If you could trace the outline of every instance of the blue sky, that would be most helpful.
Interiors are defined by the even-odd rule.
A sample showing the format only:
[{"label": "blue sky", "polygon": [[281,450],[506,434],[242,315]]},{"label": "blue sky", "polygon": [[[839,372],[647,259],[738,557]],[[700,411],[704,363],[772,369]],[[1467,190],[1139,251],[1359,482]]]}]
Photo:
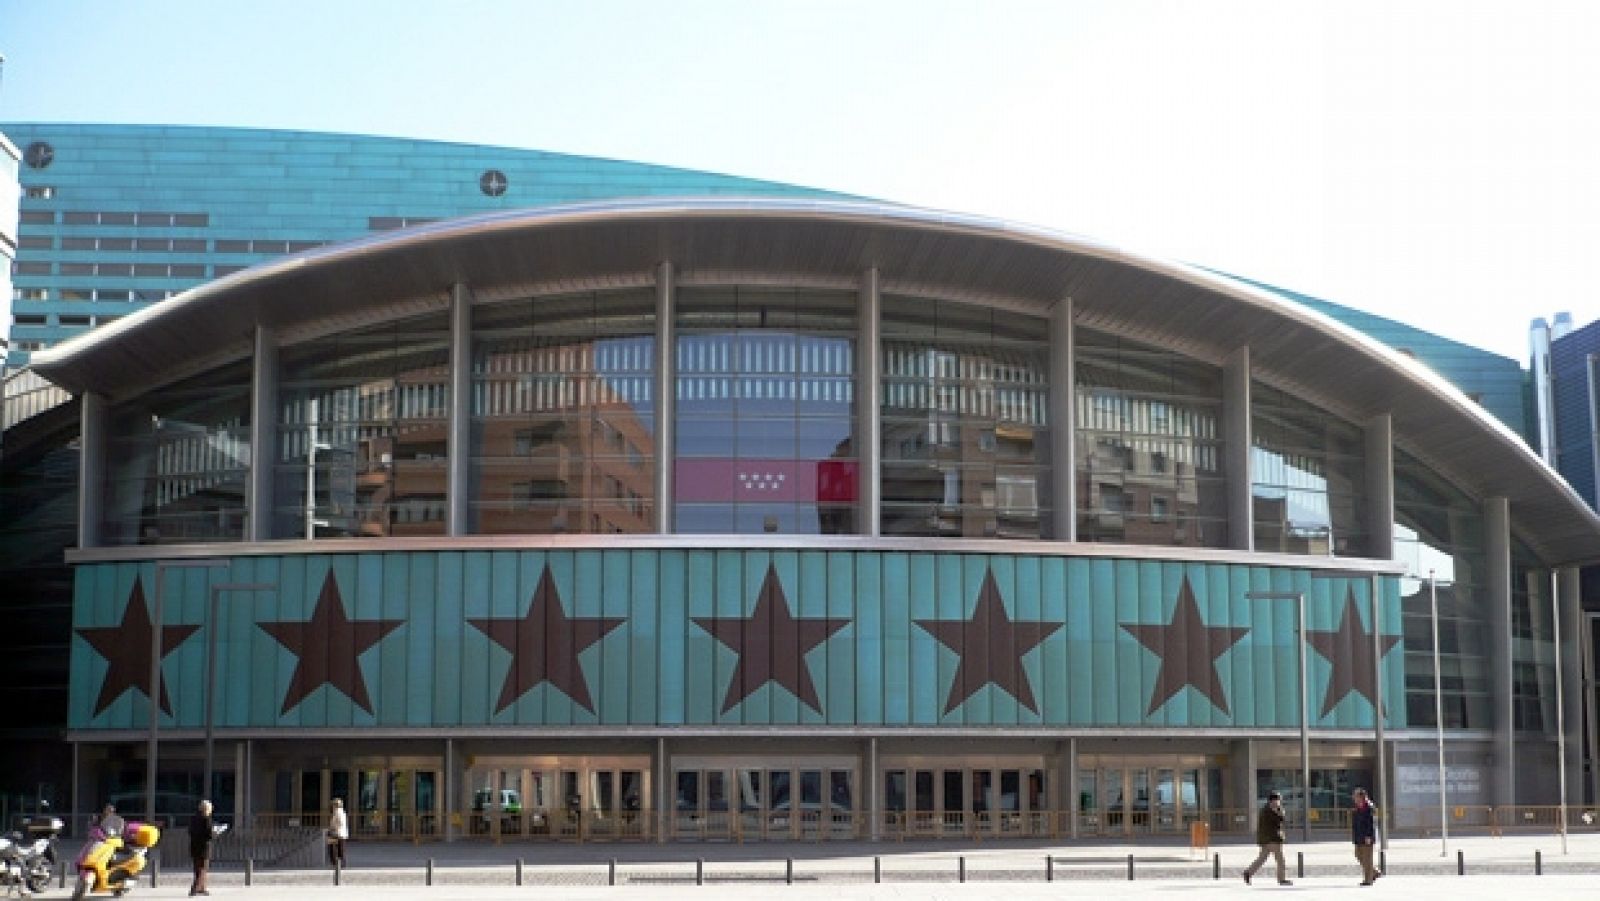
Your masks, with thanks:
[{"label": "blue sky", "polygon": [[269,4],[184,0],[0,0],[0,119],[202,124],[346,131],[548,149],[727,172],[1029,222],[1294,288],[1525,360],[1528,319],[1569,309],[1581,325],[1600,316],[1589,260],[1600,236],[1600,3],[1478,0],[1313,3],[1284,0],[989,2],[621,2],[285,0]]}]

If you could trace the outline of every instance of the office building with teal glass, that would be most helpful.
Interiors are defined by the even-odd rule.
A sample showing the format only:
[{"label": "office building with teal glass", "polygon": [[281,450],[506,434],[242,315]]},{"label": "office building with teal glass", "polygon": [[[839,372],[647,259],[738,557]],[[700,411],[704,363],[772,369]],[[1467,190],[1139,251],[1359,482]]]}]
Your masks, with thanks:
[{"label": "office building with teal glass", "polygon": [[[1435,726],[1444,726],[1458,822],[1481,825],[1511,806],[1556,804],[1559,766],[1582,766],[1558,756],[1557,680],[1579,678],[1575,654],[1554,652],[1575,634],[1578,567],[1594,555],[1600,520],[1501,420],[1413,359],[1277,291],[1100,243],[990,219],[853,200],[755,182],[560,157],[610,196],[533,195],[477,211],[393,184],[386,201],[306,194],[347,216],[345,241],[308,226],[263,231],[258,240],[326,242],[219,273],[213,236],[203,282],[58,346],[28,348],[32,373],[72,399],[14,427],[77,441],[67,723],[78,809],[141,787],[154,722],[162,792],[215,795],[250,822],[312,824],[341,797],[360,836],[683,840],[930,836],[1149,835],[1203,823],[1234,831],[1269,788],[1324,824],[1358,784],[1376,789],[1400,830],[1438,821]],[[467,190],[493,204],[522,184],[571,184],[533,163],[521,170],[482,148],[453,148]],[[217,228],[228,200],[223,190],[150,212],[200,215]],[[72,236],[99,242],[111,199]],[[54,248],[68,235],[65,206],[53,210]],[[371,149],[383,140],[311,135]]]}]

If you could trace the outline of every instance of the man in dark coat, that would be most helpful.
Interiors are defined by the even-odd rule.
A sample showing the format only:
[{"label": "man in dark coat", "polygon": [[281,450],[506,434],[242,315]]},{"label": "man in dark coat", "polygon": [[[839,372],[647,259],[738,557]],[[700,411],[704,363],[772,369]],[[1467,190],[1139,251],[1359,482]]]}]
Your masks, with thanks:
[{"label": "man in dark coat", "polygon": [[189,827],[190,850],[193,866],[193,881],[189,892],[189,896],[202,895],[209,895],[206,883],[208,869],[215,833],[213,820],[211,815],[213,807],[209,800],[201,800],[196,813],[190,820]]},{"label": "man in dark coat", "polygon": [[1354,807],[1351,816],[1352,838],[1355,856],[1362,868],[1363,880],[1360,885],[1369,886],[1382,875],[1373,863],[1374,849],[1377,840],[1376,807],[1370,801],[1365,788],[1356,788],[1353,792]]},{"label": "man in dark coat", "polygon": [[1261,848],[1257,858],[1242,874],[1245,883],[1250,884],[1253,876],[1263,865],[1270,854],[1275,858],[1277,881],[1279,885],[1292,885],[1291,881],[1287,879],[1286,866],[1283,850],[1285,840],[1284,823],[1286,818],[1283,809],[1281,795],[1274,790],[1269,796],[1258,817],[1256,832],[1256,842]]}]

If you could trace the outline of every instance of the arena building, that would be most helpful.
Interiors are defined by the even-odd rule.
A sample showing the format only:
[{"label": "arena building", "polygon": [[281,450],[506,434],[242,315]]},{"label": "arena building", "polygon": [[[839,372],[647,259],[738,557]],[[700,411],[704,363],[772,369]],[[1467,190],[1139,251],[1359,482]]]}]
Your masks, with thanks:
[{"label": "arena building", "polygon": [[[980,218],[850,201],[704,198],[563,205],[442,221],[314,249],[228,275],[32,358],[35,371],[78,398],[81,451],[69,721],[80,802],[143,767],[153,706],[164,767],[194,773],[213,746],[218,785],[238,812],[314,821],[336,796],[351,804],[363,835],[471,834],[657,838],[1153,833],[1201,820],[1232,829],[1268,787],[1327,823],[1355,785],[1377,785],[1401,829],[1436,818],[1435,710],[1448,730],[1452,797],[1466,822],[1518,805],[1556,804],[1560,771],[1577,769],[1575,741],[1560,764],[1558,678],[1576,686],[1577,567],[1594,557],[1600,518],[1512,432],[1426,367],[1321,314],[1246,283],[1082,239]],[[1433,626],[1446,670],[1434,688]],[[152,663],[166,679],[150,703]]]}]

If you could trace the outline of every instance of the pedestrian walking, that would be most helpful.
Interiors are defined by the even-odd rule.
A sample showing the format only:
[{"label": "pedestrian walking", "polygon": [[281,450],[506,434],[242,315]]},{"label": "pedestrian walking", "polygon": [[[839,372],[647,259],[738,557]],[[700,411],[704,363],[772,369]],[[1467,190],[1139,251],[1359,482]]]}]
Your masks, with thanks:
[{"label": "pedestrian walking", "polygon": [[336,798],[331,801],[332,807],[328,832],[328,851],[330,864],[342,869],[346,866],[345,844],[349,837],[348,819],[341,799]]},{"label": "pedestrian walking", "polygon": [[1355,857],[1362,867],[1363,881],[1358,885],[1369,886],[1383,874],[1374,865],[1374,850],[1377,840],[1377,826],[1376,807],[1371,802],[1365,789],[1357,787],[1353,792],[1354,806],[1351,817],[1352,838]]},{"label": "pedestrian walking", "polygon": [[1256,841],[1260,848],[1257,858],[1242,874],[1245,884],[1251,884],[1252,878],[1261,868],[1270,854],[1275,860],[1278,885],[1292,885],[1287,876],[1287,870],[1283,850],[1285,839],[1284,825],[1286,817],[1284,813],[1280,793],[1272,791],[1258,817],[1256,831]]},{"label": "pedestrian walking", "polygon": [[216,832],[212,818],[213,804],[208,800],[200,800],[196,814],[190,818],[188,827],[190,843],[190,850],[193,867],[193,881],[188,894],[192,896],[199,895],[209,895],[207,884],[208,868],[212,853],[212,847]]}]

